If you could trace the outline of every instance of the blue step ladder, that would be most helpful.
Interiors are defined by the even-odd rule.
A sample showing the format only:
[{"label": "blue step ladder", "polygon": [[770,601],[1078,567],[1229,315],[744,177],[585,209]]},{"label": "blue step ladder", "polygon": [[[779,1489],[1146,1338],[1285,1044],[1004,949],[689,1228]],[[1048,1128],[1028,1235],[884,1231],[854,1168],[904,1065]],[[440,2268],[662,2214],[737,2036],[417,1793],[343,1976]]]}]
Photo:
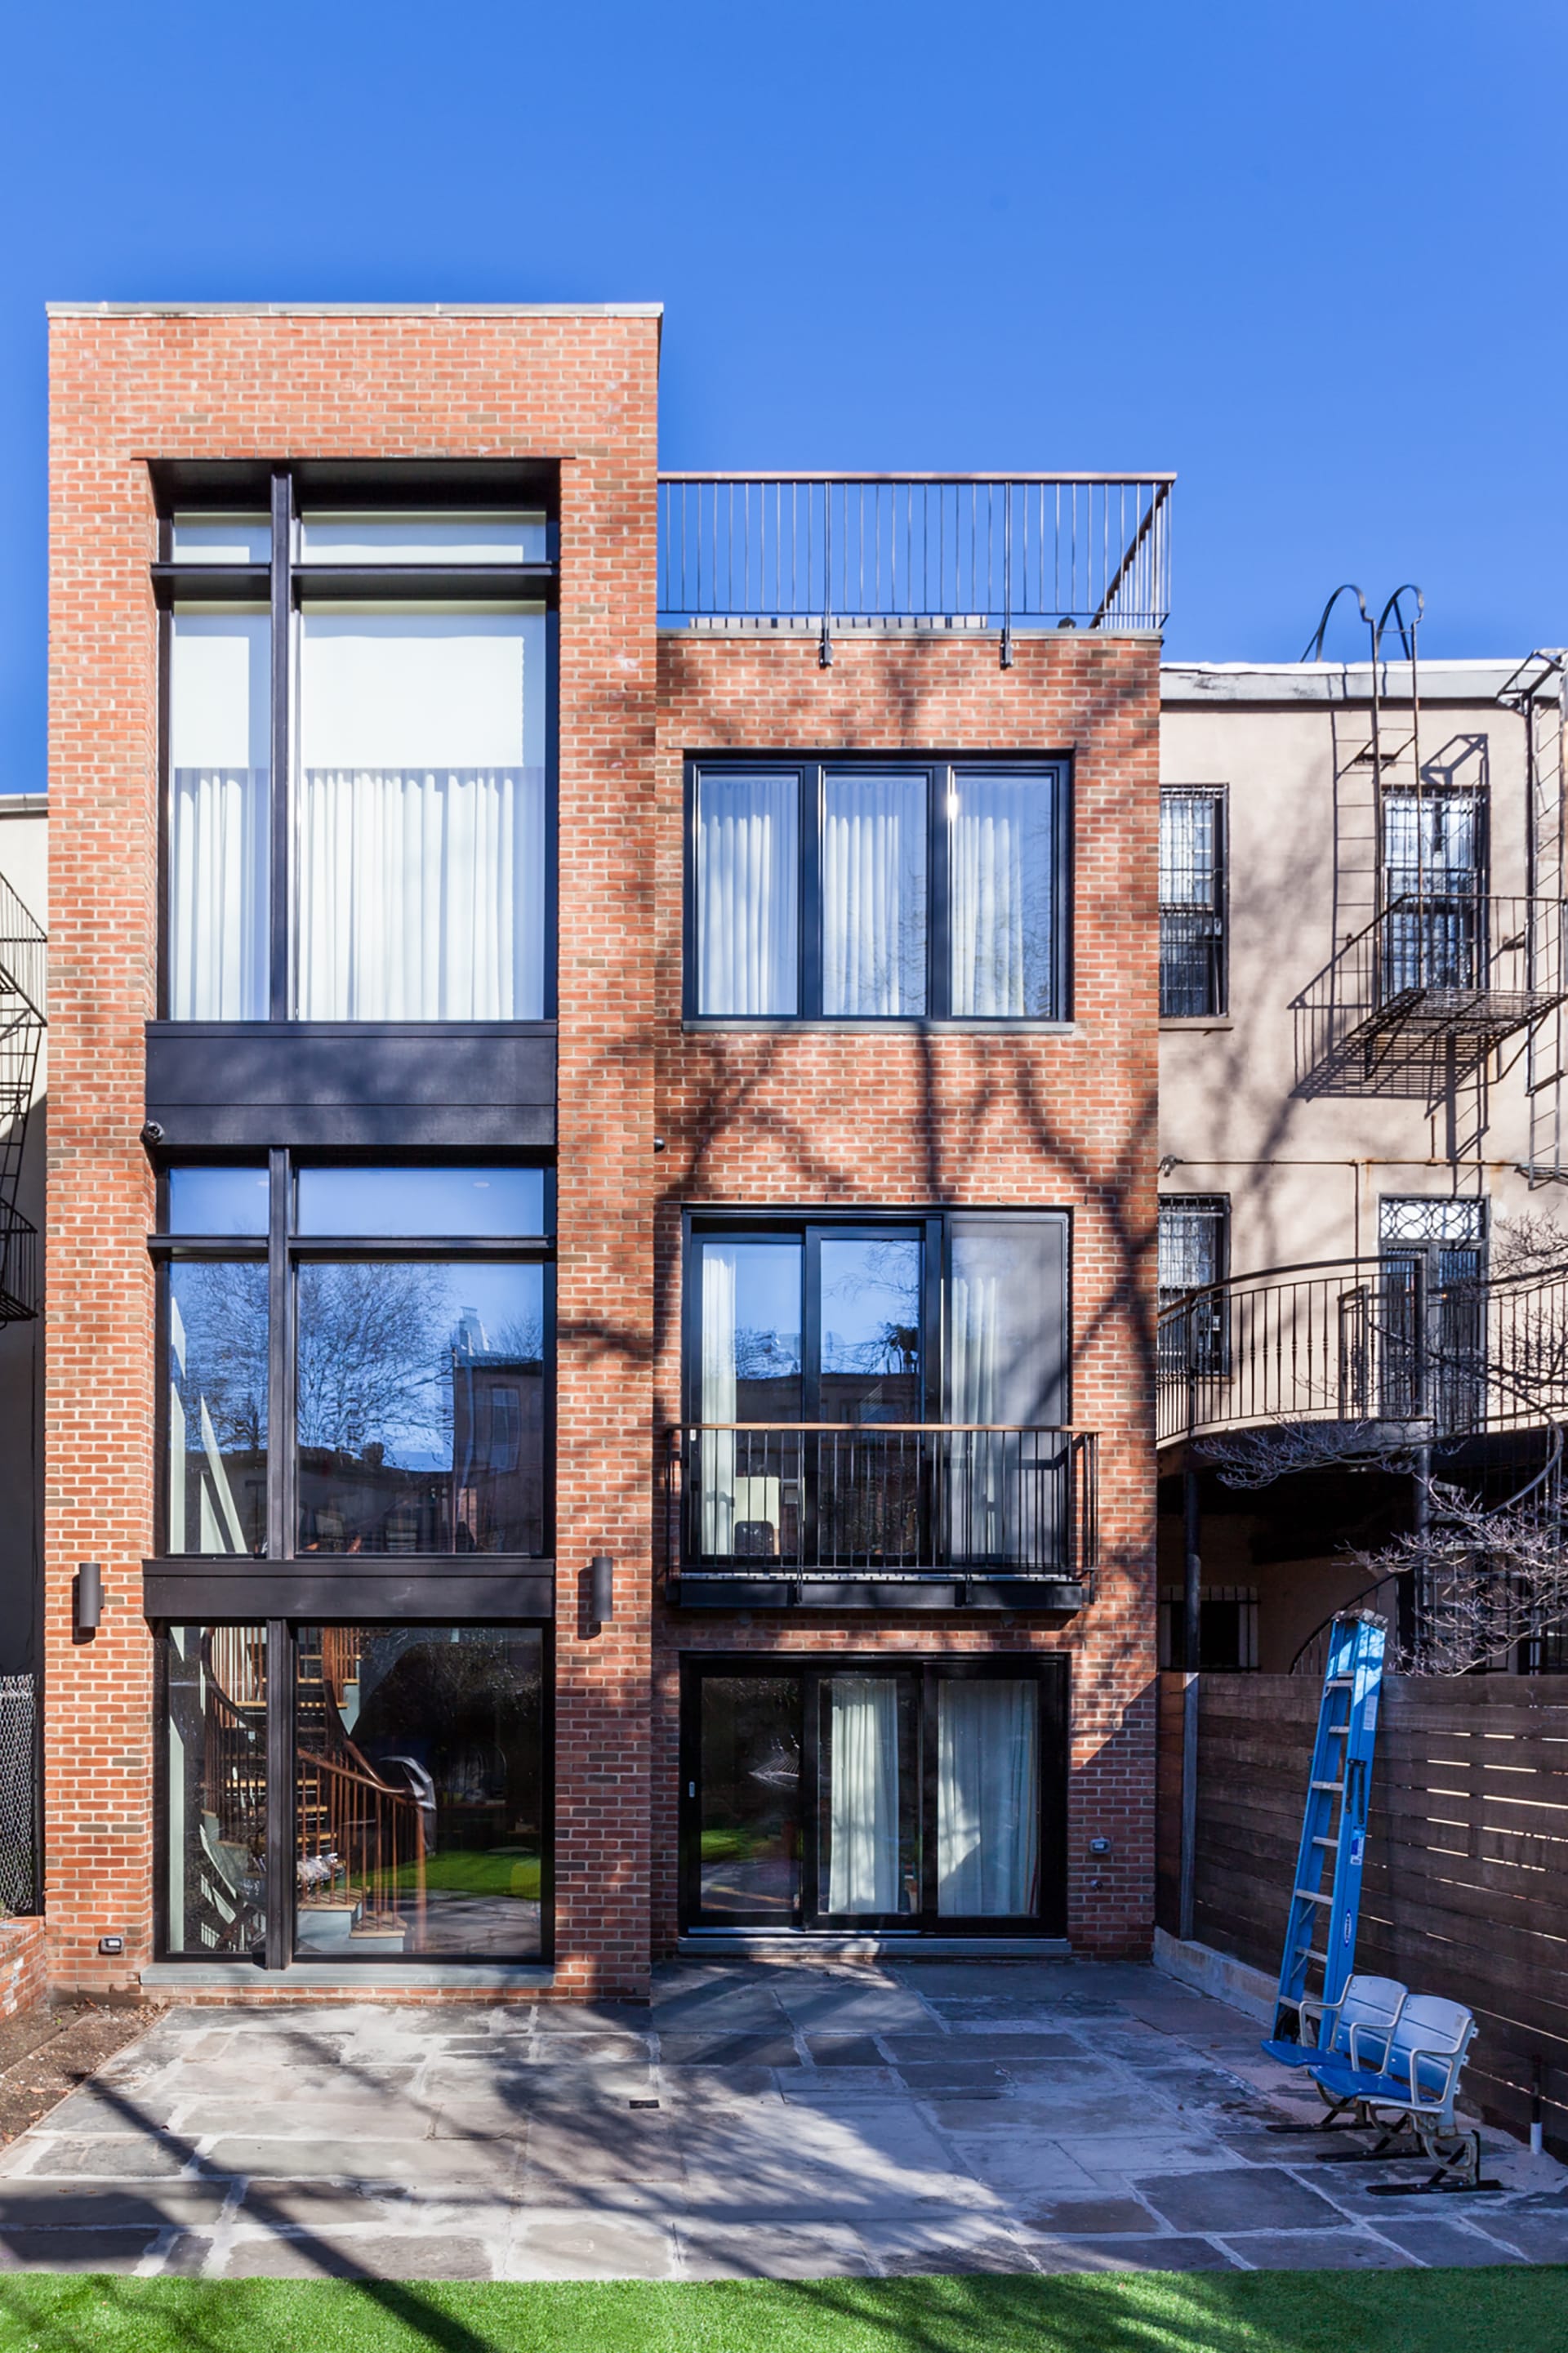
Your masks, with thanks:
[{"label": "blue step ladder", "polygon": [[1309,1972],[1321,1969],[1320,1997],[1328,2006],[1338,2002],[1353,1969],[1373,1764],[1385,1647],[1385,1621],[1371,1613],[1352,1611],[1336,1616],[1332,1622],[1298,1862],[1279,1976],[1272,2036],[1262,2044],[1265,2052],[1288,2063],[1300,2063],[1299,2002],[1310,1991]]}]

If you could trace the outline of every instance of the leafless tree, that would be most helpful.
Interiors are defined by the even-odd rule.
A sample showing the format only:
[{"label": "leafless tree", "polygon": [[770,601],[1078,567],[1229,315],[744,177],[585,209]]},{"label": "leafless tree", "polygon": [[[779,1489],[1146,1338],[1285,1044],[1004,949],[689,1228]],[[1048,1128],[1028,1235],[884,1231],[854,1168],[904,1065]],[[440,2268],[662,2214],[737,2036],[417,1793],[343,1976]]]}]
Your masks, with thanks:
[{"label": "leafless tree", "polygon": [[1400,1673],[1452,1676],[1508,1665],[1522,1644],[1568,1627],[1568,1561],[1560,1511],[1527,1503],[1487,1509],[1457,1486],[1431,1482],[1431,1524],[1422,1535],[1403,1535],[1384,1547],[1350,1555],[1372,1583],[1410,1576],[1420,1578],[1422,1601],[1415,1641],[1402,1646],[1394,1663]]}]

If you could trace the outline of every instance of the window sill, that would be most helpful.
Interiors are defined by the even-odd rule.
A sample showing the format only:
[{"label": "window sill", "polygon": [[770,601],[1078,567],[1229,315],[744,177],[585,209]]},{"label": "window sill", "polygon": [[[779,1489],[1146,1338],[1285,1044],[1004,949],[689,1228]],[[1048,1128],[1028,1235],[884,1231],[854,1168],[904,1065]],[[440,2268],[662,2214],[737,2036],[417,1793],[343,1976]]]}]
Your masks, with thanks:
[{"label": "window sill", "polygon": [[1236,1025],[1232,1016],[1160,1017],[1160,1032],[1195,1033],[1221,1032],[1232,1030]]},{"label": "window sill", "polygon": [[1082,1025],[1074,1020],[956,1018],[948,1019],[904,1018],[862,1019],[775,1017],[683,1017],[682,1029],[686,1034],[734,1033],[843,1035],[860,1037],[930,1037],[980,1035],[1074,1038],[1085,1035]]}]

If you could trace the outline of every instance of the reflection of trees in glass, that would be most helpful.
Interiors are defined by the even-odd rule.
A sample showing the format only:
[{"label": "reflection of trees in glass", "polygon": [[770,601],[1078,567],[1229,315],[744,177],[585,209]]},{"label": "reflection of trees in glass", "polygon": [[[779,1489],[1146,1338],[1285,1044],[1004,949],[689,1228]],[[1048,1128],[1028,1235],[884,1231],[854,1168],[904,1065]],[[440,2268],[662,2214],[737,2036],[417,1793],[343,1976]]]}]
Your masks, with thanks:
[{"label": "reflection of trees in glass", "polygon": [[267,1269],[258,1263],[184,1263],[171,1269],[170,1334],[175,1383],[188,1408],[203,1400],[223,1453],[260,1452],[267,1443],[268,1357]]},{"label": "reflection of trees in glass", "polygon": [[[868,1241],[836,1248],[834,1275],[823,1287],[824,1330],[821,1359],[825,1371],[911,1375],[919,1370],[921,1349],[920,1290],[921,1245],[911,1238],[898,1237]],[[847,1333],[826,1327],[830,1304],[848,1309],[859,1329]]]},{"label": "reflection of trees in glass", "polygon": [[395,1453],[412,1441],[437,1453],[450,1452],[450,1320],[446,1270],[430,1265],[384,1262],[307,1265],[300,1272],[297,1390],[300,1444],[359,1457],[374,1443]]}]

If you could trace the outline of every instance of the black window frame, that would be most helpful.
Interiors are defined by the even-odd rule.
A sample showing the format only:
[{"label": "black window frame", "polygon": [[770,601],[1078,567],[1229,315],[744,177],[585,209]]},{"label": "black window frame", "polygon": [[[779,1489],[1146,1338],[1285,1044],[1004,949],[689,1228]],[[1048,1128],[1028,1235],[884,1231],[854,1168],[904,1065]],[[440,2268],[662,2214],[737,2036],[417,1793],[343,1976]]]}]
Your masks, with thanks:
[{"label": "black window frame", "polygon": [[[801,1895],[791,1928],[804,1936],[901,1933],[910,1936],[1034,1936],[1047,1941],[1066,1937],[1068,1915],[1068,1817],[1070,1752],[1071,1667],[1067,1651],[1038,1650],[963,1656],[934,1653],[790,1651],[689,1652],[680,1659],[679,1828],[679,1925],[682,1933],[710,1934],[779,1926],[778,1914],[703,1913],[700,1903],[701,1684],[709,1677],[802,1678],[802,1768],[799,1804]],[[822,1911],[812,1899],[820,1883],[819,1736],[821,1683],[837,1674],[915,1674],[920,1676],[921,1907],[918,1913],[834,1915]],[[936,1691],[942,1680],[1036,1681],[1040,1687],[1038,1760],[1038,1900],[1031,1915],[954,1915],[936,1910]]]},{"label": "black window frame", "polygon": [[681,1391],[685,1421],[701,1422],[701,1285],[695,1273],[703,1240],[775,1241],[798,1239],[803,1246],[802,1420],[816,1419],[808,1409],[821,1366],[810,1361],[817,1343],[814,1246],[823,1238],[858,1239],[919,1233],[921,1242],[921,1386],[923,1418],[934,1427],[943,1427],[947,1372],[943,1303],[949,1281],[953,1225],[972,1219],[1053,1222],[1062,1235],[1063,1281],[1059,1419],[1047,1427],[1068,1428],[1072,1425],[1073,1348],[1073,1215],[1069,1208],[1054,1205],[966,1204],[940,1207],[783,1207],[689,1209],[683,1213],[681,1255]]},{"label": "black window frame", "polygon": [[[209,1617],[258,1615],[245,1608],[245,1582],[284,1566],[322,1588],[309,1615],[333,1623],[387,1615],[389,1591],[455,1578],[542,1577],[552,1574],[555,1529],[556,1396],[556,1189],[554,1167],[536,1154],[479,1149],[442,1155],[425,1152],[300,1150],[275,1147],[268,1153],[269,1225],[267,1238],[176,1234],[168,1230],[169,1166],[257,1167],[263,1157],[255,1152],[172,1155],[156,1177],[157,1230],[147,1242],[157,1273],[155,1338],[157,1366],[155,1515],[156,1567],[179,1573],[194,1586],[220,1585],[233,1589],[233,1603],[206,1612]],[[542,1267],[546,1353],[543,1403],[543,1551],[539,1554],[466,1554],[454,1551],[353,1556],[300,1553],[298,1547],[298,1455],[295,1367],[297,1275],[302,1263],[389,1261],[536,1264]],[[268,1271],[267,1548],[260,1555],[172,1553],[166,1549],[169,1517],[169,1400],[162,1369],[168,1358],[168,1266],[189,1261],[265,1263]],[[503,1166],[542,1167],[544,1176],[542,1234],[511,1238],[300,1234],[295,1222],[296,1175],[306,1166],[452,1169]],[[345,1576],[363,1589],[363,1605],[344,1607],[340,1597]],[[449,1616],[486,1615],[454,1600]]]},{"label": "black window frame", "polygon": [[[559,649],[559,470],[554,466],[517,467],[501,461],[405,461],[159,464],[151,469],[157,515],[157,556],[150,571],[158,614],[158,925],[156,989],[159,1019],[170,1020],[172,901],[171,625],[175,607],[264,607],[268,612],[270,656],[267,1025],[296,1024],[291,870],[299,613],[302,603],[512,603],[542,605],[545,623],[544,990],[540,1020],[557,1018]],[[347,513],[492,512],[509,506],[544,512],[546,560],[519,565],[330,565],[299,558],[299,525],[303,509],[312,505]],[[204,509],[221,515],[266,510],[271,525],[270,561],[267,565],[232,565],[174,560],[174,516],[197,517]],[[341,1024],[369,1034],[409,1026],[374,1019]],[[416,1025],[425,1030],[455,1026],[434,1020]],[[532,1017],[504,1027],[535,1028]]]},{"label": "black window frame", "polygon": [[[1160,1018],[1163,1020],[1207,1020],[1226,1018],[1229,1011],[1229,899],[1230,862],[1228,787],[1223,785],[1162,786],[1160,798],[1161,815],[1159,922],[1160,925]],[[1210,901],[1168,899],[1165,894],[1164,819],[1166,807],[1181,800],[1207,802],[1215,811],[1214,882]],[[1167,1003],[1166,973],[1168,945],[1174,945],[1168,934],[1167,916],[1191,925],[1208,924],[1207,981],[1212,1002],[1195,1011],[1187,1007],[1178,1010]]]},{"label": "black window frame", "polygon": [[[282,1618],[237,1607],[194,1617],[187,1611],[153,1620],[153,1927],[154,1954],[160,1962],[199,1962],[276,1973],[297,1966],[297,1830],[294,1785],[299,1638],[302,1630],[323,1622],[319,1613],[305,1609]],[[250,1953],[218,1957],[200,1947],[172,1949],[169,1943],[170,1812],[168,1720],[170,1635],[174,1627],[237,1625],[258,1624],[265,1628],[267,1683],[266,1776],[268,1827],[265,1936]],[[510,1626],[541,1637],[540,1808],[541,1845],[540,1953],[502,1966],[549,1970],[555,1957],[555,1643],[552,1620],[495,1613],[471,1620],[454,1610],[443,1615],[411,1613],[398,1622],[442,1627],[457,1623]],[[398,1971],[432,1957],[356,1956],[333,1954],[331,1968]],[[440,1954],[438,1963],[454,1968],[496,1966],[494,1953]],[[386,1623],[391,1613],[385,1608],[357,1612],[357,1622]],[[356,1613],[339,1611],[324,1623],[356,1623]]]},{"label": "black window frame", "polygon": [[1162,1320],[1195,1290],[1198,1294],[1186,1316],[1160,1322],[1160,1372],[1164,1378],[1221,1377],[1229,1372],[1231,1358],[1230,1313],[1225,1290],[1231,1266],[1232,1197],[1227,1193],[1180,1192],[1158,1196],[1156,1252],[1167,1213],[1180,1210],[1207,1218],[1215,1236],[1214,1271],[1207,1282],[1198,1286],[1162,1286],[1157,1281],[1157,1308]]},{"label": "black window frame", "polygon": [[[937,1027],[1008,1032],[1067,1027],[1073,1018],[1073,759],[1069,753],[894,752],[732,753],[689,753],[684,765],[683,1003],[685,1026],[694,1029],[779,1029],[805,1025],[840,1029],[902,1030]],[[823,935],[821,849],[826,777],[855,775],[924,776],[927,795],[926,867],[926,1004],[923,1012],[893,1015],[827,1014],[822,1010]],[[1053,1010],[1013,1016],[952,1014],[951,1001],[951,911],[948,801],[954,781],[967,775],[1050,776],[1053,781]],[[698,818],[700,780],[705,772],[798,777],[798,808],[795,1012],[756,1016],[699,1011]]]}]

